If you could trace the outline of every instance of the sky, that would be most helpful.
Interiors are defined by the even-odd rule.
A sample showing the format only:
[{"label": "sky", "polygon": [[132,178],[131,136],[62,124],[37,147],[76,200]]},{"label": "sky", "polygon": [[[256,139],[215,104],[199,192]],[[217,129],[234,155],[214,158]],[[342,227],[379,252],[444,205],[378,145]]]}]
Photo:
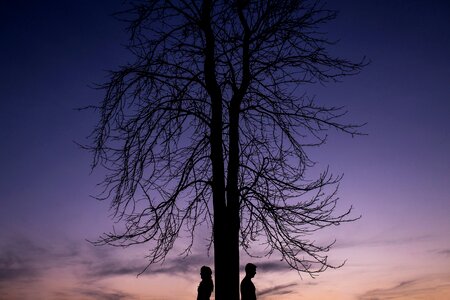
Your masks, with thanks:
[{"label": "sky", "polygon": [[[338,18],[324,28],[332,38],[340,39],[332,52],[355,60],[365,56],[372,61],[359,76],[346,78],[342,83],[301,87],[322,103],[347,107],[349,120],[366,124],[362,130],[368,135],[354,138],[330,131],[328,143],[310,153],[321,169],[329,165],[334,174],[344,173],[339,195],[342,209],[353,204],[355,216],[363,216],[358,221],[318,234],[317,240],[338,239],[330,255],[331,262],[347,262],[341,269],[327,271],[314,279],[287,269],[276,257],[253,259],[242,256],[241,264],[252,262],[259,266],[254,280],[259,299],[369,300],[376,299],[450,299],[450,108],[450,5],[448,1],[402,1],[398,0],[356,1],[330,1],[328,7],[339,10]],[[98,202],[89,195],[96,195],[103,170],[90,171],[91,154],[79,148],[75,142],[84,144],[98,117],[93,111],[78,111],[79,107],[99,103],[103,92],[92,87],[106,80],[106,70],[113,69],[129,60],[130,56],[123,46],[127,41],[125,25],[110,16],[121,8],[121,1],[74,1],[0,0],[0,278],[0,299],[127,299],[180,300],[195,299],[200,265],[212,265],[212,253],[207,253],[205,240],[200,239],[189,258],[180,257],[176,251],[162,264],[154,265],[140,277],[135,276],[145,267],[146,245],[124,249],[92,246],[87,240],[93,240],[113,226],[107,202]]]}]

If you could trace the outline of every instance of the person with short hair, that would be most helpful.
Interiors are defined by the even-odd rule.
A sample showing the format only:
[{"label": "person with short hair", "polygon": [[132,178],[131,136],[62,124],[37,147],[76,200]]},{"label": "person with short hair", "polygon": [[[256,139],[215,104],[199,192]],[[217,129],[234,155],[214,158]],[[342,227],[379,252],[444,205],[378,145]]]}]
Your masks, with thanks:
[{"label": "person with short hair", "polygon": [[248,263],[245,267],[246,276],[244,278],[241,282],[241,300],[256,300],[256,290],[254,285],[251,279],[255,276],[257,266],[251,263]]}]

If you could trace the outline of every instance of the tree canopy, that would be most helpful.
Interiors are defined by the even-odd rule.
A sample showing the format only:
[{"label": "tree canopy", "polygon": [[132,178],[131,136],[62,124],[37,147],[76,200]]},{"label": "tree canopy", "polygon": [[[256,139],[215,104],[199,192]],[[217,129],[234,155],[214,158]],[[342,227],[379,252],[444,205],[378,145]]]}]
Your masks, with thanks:
[{"label": "tree canopy", "polygon": [[[358,74],[366,63],[365,59],[355,62],[331,55],[328,50],[334,44],[319,27],[334,19],[337,12],[326,9],[320,1],[280,0],[184,0],[164,1],[131,1],[129,9],[118,15],[129,23],[130,42],[128,46],[135,60],[111,72],[109,81],[102,86],[106,94],[98,109],[101,117],[93,133],[94,166],[101,164],[108,170],[101,199],[109,199],[115,217],[125,225],[124,231],[105,233],[99,243],[125,246],[149,242],[149,264],[162,261],[173,247],[175,241],[186,229],[190,239],[184,250],[189,253],[194,242],[197,227],[206,223],[212,228],[210,246],[214,245],[216,281],[236,272],[239,267],[239,247],[252,255],[251,243],[256,240],[266,245],[266,255],[278,252],[286,263],[295,270],[313,275],[331,267],[326,254],[332,244],[321,245],[309,239],[310,234],[327,227],[354,220],[350,215],[351,208],[337,213],[337,185],[341,179],[326,169],[315,179],[308,178],[307,170],[314,166],[307,153],[308,147],[323,145],[330,129],[358,136],[360,125],[342,122],[345,108],[323,106],[301,89],[304,85],[336,81],[346,76]],[[215,299],[237,299],[235,295],[219,298],[224,289],[218,281]],[[230,258],[225,258],[226,248],[233,253]]]}]

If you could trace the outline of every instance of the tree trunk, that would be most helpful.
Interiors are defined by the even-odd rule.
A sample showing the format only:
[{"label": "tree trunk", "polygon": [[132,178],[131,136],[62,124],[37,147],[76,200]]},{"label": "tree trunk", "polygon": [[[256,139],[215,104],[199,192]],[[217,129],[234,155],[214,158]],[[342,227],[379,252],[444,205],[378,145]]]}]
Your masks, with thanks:
[{"label": "tree trunk", "polygon": [[229,266],[230,270],[229,279],[231,284],[230,287],[230,299],[234,299],[239,300],[239,228],[240,224],[239,209],[240,206],[239,201],[238,178],[239,172],[239,102],[234,97],[230,104],[229,118],[230,122],[229,133],[229,156],[227,178],[227,220],[229,225],[228,228],[227,248],[229,257]]},{"label": "tree trunk", "polygon": [[206,88],[210,97],[211,103],[211,121],[210,136],[211,154],[213,182],[212,182],[214,226],[213,230],[214,244],[215,300],[239,300],[239,253],[238,244],[235,243],[233,237],[230,233],[231,226],[229,209],[227,206],[225,194],[225,173],[223,148],[223,121],[222,96],[220,88],[217,83],[215,68],[215,38],[211,26],[210,12],[211,10],[211,0],[204,0],[202,8],[202,26],[205,36],[205,54],[204,68]]},{"label": "tree trunk", "polygon": [[213,181],[212,183],[214,226],[213,232],[214,238],[215,300],[239,300],[239,205],[238,186],[239,150],[238,121],[239,107],[235,105],[233,117],[233,125],[230,129],[230,158],[228,167],[227,188],[227,197],[225,191],[225,172],[223,148],[223,123],[222,94],[216,78],[215,63],[215,39],[211,24],[210,14],[211,10],[211,0],[204,0],[202,8],[202,29],[205,36],[204,71],[206,88],[211,100],[211,133],[210,138]]}]

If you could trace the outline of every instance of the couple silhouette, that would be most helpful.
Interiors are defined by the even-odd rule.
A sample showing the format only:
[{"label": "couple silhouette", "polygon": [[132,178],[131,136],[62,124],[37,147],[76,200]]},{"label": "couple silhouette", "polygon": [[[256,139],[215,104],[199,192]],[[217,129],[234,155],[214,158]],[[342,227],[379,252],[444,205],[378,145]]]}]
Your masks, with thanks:
[{"label": "couple silhouette", "polygon": [[[241,282],[240,288],[241,294],[241,300],[256,300],[256,290],[254,285],[251,279],[255,276],[256,272],[256,265],[249,263],[245,266],[246,275]],[[197,300],[209,300],[212,293],[214,289],[214,285],[212,279],[212,270],[206,266],[202,266],[200,270],[200,275],[202,280],[199,285],[197,290],[198,292]]]}]

